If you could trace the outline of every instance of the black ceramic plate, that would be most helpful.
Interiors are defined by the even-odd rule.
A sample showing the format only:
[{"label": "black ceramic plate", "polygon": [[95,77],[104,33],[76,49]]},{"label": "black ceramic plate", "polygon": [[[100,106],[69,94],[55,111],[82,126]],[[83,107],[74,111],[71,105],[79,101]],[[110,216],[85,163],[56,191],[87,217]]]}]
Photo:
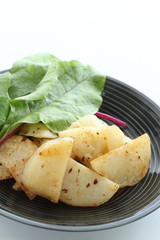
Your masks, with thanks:
[{"label": "black ceramic plate", "polygon": [[11,189],[13,182],[12,180],[0,181],[0,213],[5,216],[20,222],[43,228],[65,231],[87,231],[107,229],[123,225],[136,220],[150,213],[160,206],[160,108],[148,98],[133,88],[108,76],[106,85],[103,94],[104,101],[100,110],[127,122],[127,126],[124,130],[125,134],[132,138],[134,138],[146,132],[150,135],[152,144],[152,158],[147,176],[139,183],[133,187],[126,188],[120,191],[108,202],[96,208],[81,208],[68,206],[62,203],[54,204],[40,197],[30,201],[23,192],[16,192]]}]

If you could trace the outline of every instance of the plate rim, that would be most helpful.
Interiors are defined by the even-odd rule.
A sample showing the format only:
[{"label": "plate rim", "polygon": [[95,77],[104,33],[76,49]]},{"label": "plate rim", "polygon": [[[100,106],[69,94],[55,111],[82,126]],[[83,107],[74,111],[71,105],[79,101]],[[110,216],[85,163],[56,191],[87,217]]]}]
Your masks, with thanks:
[{"label": "plate rim", "polygon": [[1,215],[17,222],[31,226],[45,229],[57,231],[72,232],[89,232],[96,231],[107,230],[126,225],[141,219],[144,217],[148,216],[150,214],[160,208],[160,202],[151,206],[151,207],[144,211],[141,211],[141,213],[136,215],[125,218],[126,219],[119,220],[115,222],[105,224],[93,225],[88,226],[82,225],[83,226],[78,226],[70,225],[72,226],[63,225],[59,225],[44,223],[28,219],[24,218],[7,211],[3,210],[0,209],[0,211]]}]

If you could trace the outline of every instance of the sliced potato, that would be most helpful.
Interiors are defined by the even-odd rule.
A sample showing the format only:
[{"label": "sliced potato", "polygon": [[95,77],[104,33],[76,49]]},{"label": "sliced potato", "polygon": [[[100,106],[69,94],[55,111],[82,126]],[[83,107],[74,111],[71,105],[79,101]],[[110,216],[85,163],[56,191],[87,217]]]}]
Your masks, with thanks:
[{"label": "sliced potato", "polygon": [[37,147],[35,144],[25,137],[23,136],[13,136],[5,142],[0,146],[0,162],[10,173],[13,177],[18,183],[22,189],[23,190],[24,190],[28,197],[31,199],[35,197],[34,193],[33,195],[28,189],[27,190],[23,184],[21,176],[22,176],[23,170],[25,165],[28,160],[33,154],[36,151]]},{"label": "sliced potato", "polygon": [[51,131],[42,123],[38,123],[34,124],[25,124],[21,129],[19,133],[19,135],[32,136],[38,138],[51,138],[53,139],[58,137],[57,134],[56,134]]},{"label": "sliced potato", "polygon": [[113,125],[109,127],[107,133],[108,150],[109,151],[113,150],[120,147],[126,143],[126,137],[120,129],[120,128],[115,125]]},{"label": "sliced potato", "polygon": [[143,135],[131,141],[127,144],[110,152],[91,161],[91,165],[92,169],[98,173],[119,184],[121,186],[119,187],[130,186],[134,185],[137,183],[146,175],[148,168],[151,156],[150,138],[147,134],[143,134]]},{"label": "sliced potato", "polygon": [[[86,116],[85,116],[79,119],[73,123],[72,124],[68,129],[84,127],[97,127],[109,125],[107,123],[97,117],[98,116],[92,115],[88,115]],[[132,140],[130,138],[126,136],[123,136],[123,138],[125,137],[124,142],[125,143],[127,143]],[[116,138],[117,134],[116,132],[112,132],[112,138],[113,140],[110,141],[114,142],[114,139],[113,138]],[[118,139],[120,134],[123,135],[122,131],[119,128]],[[111,150],[115,148],[115,147],[110,144],[111,145],[111,149],[108,150]],[[117,143],[116,139],[115,139],[115,143]],[[115,137],[114,135],[115,133]]]},{"label": "sliced potato", "polygon": [[0,165],[0,180],[4,180],[12,177],[12,176],[8,170],[2,165]]},{"label": "sliced potato", "polygon": [[94,115],[88,115],[86,116],[85,116],[79,119],[73,123],[72,124],[69,128],[73,128],[88,127],[95,127],[104,126],[108,124],[104,122]]},{"label": "sliced potato", "polygon": [[51,140],[41,145],[33,155],[28,161],[24,169],[22,179],[24,185],[32,192],[48,199],[56,203],[58,202],[60,195],[61,187],[68,160],[71,153],[73,142],[73,138],[57,138],[59,139]]},{"label": "sliced potato", "polygon": [[115,193],[118,189],[119,188],[118,184],[115,183],[111,181],[106,178],[99,175],[81,164],[70,158],[68,162],[68,163],[64,177],[61,191],[60,200],[63,202],[73,206],[88,207],[95,207],[100,205],[108,201]]},{"label": "sliced potato", "polygon": [[108,126],[104,127],[86,127],[70,129],[60,132],[59,131],[59,136],[62,137],[70,137],[74,138],[74,142],[71,157],[83,163],[84,165],[89,166],[89,162],[96,157],[97,157],[107,152],[108,152],[108,144],[106,139],[106,132],[108,128]]},{"label": "sliced potato", "polygon": [[59,132],[59,136],[62,137],[71,137],[75,139],[73,146],[72,153],[71,157],[81,162],[85,165],[89,167],[90,165],[90,161],[106,153],[111,150],[121,146],[125,143],[125,139],[124,135],[120,129],[116,126],[115,125],[111,126],[89,127],[84,127],[65,130],[66,131]]}]

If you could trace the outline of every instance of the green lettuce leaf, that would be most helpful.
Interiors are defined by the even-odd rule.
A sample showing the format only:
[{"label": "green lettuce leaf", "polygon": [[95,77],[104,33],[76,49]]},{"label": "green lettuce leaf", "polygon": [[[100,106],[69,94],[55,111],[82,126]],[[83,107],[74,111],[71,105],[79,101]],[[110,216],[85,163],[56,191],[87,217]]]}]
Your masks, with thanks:
[{"label": "green lettuce leaf", "polygon": [[[58,132],[65,129],[70,126],[72,122],[73,122],[79,118],[88,114],[93,114],[97,112],[102,102],[101,93],[104,87],[105,77],[97,72],[89,65],[83,66],[80,62],[76,61],[72,61],[68,62],[59,60],[53,56],[52,60],[52,64],[49,66],[48,70],[42,79],[31,92],[24,95],[22,94],[17,94],[17,97],[10,100],[10,113],[0,133],[0,137],[4,136],[12,131],[22,123],[32,123],[43,122],[51,131]],[[15,68],[20,72],[21,68]],[[31,80],[34,81],[34,78]]]},{"label": "green lettuce leaf", "polygon": [[28,57],[26,57],[20,60],[16,61],[11,69],[11,85],[8,91],[9,91],[9,97],[13,99],[28,94],[34,90],[41,81],[45,75],[48,69],[48,68],[54,59],[56,59],[53,55],[45,53],[41,53]]},{"label": "green lettuce leaf", "polygon": [[10,99],[8,93],[8,89],[10,85],[10,73],[8,72],[4,72],[6,73],[0,74],[0,130],[4,124],[5,123],[9,113],[10,108],[9,105],[9,101]]}]

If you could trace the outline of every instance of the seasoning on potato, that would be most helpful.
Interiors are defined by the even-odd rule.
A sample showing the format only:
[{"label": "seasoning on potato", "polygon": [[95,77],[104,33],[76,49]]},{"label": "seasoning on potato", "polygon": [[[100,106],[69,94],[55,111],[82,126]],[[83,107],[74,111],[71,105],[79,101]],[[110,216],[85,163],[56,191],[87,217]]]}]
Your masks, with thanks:
[{"label": "seasoning on potato", "polygon": [[0,180],[4,180],[12,177],[12,176],[8,170],[2,165],[0,165]]},{"label": "seasoning on potato", "polygon": [[151,154],[150,139],[148,135],[147,134],[143,134],[143,135],[133,140],[127,144],[121,147],[107,153],[91,161],[91,165],[92,169],[101,175],[106,177],[111,180],[117,183],[122,187],[128,186],[132,186],[139,182],[146,174],[148,170]]}]

